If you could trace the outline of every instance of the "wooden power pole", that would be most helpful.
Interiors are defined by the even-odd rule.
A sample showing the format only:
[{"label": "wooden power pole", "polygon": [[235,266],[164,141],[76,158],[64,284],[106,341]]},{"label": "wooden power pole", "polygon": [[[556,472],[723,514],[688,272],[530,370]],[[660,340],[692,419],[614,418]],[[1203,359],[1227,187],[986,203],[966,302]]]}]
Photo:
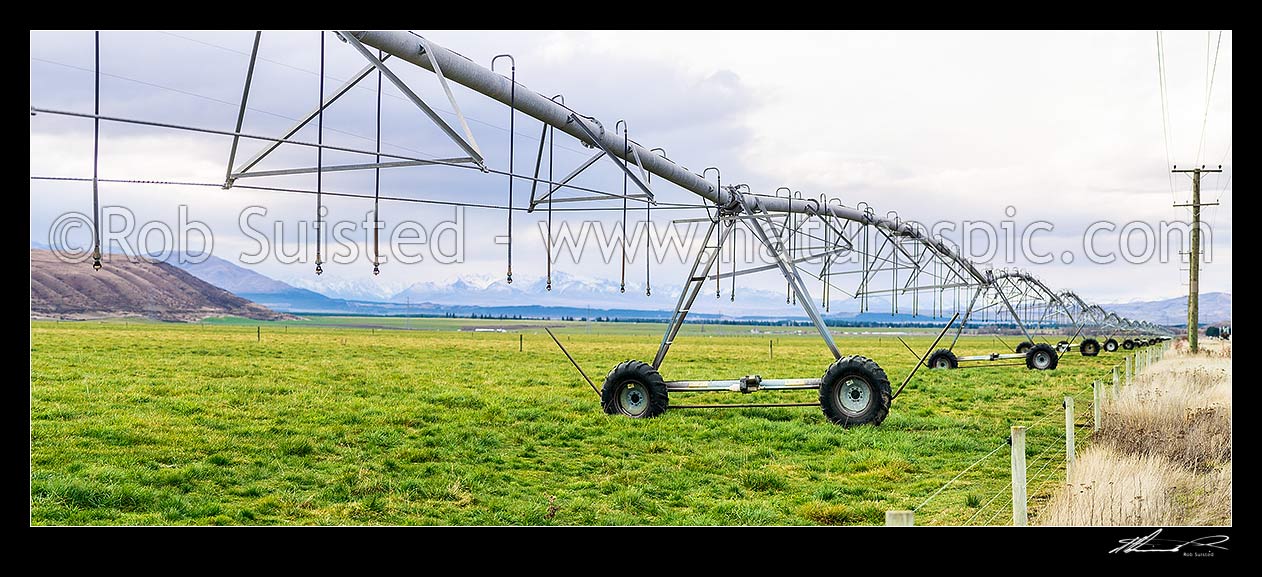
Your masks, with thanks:
[{"label": "wooden power pole", "polygon": [[1193,169],[1177,169],[1177,165],[1172,171],[1176,173],[1190,173],[1192,180],[1192,199],[1190,204],[1176,204],[1175,207],[1192,207],[1192,218],[1190,235],[1189,266],[1189,292],[1187,304],[1187,319],[1189,346],[1192,353],[1198,353],[1199,309],[1199,266],[1201,250],[1200,245],[1200,218],[1202,206],[1214,206],[1219,203],[1201,203],[1200,188],[1202,173],[1222,173],[1221,165],[1216,169],[1205,169],[1203,165]]}]

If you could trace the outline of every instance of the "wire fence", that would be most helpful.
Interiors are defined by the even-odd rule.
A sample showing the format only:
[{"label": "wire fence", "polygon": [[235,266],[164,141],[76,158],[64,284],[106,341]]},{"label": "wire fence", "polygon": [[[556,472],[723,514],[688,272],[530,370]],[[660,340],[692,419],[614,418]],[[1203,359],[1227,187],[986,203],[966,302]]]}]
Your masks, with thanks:
[{"label": "wire fence", "polygon": [[[1055,425],[1054,417],[1066,415],[1067,404],[1063,400],[1025,428],[1026,475],[1025,480],[1027,509],[1035,520],[1060,488],[1069,482],[1069,451],[1066,427]],[[1098,398],[1102,404],[1117,377],[1120,385],[1125,385],[1139,371],[1134,362],[1142,356],[1136,350],[1120,363],[1109,367],[1096,378],[1089,379],[1087,386],[1074,389],[1066,396],[1073,399],[1075,410],[1070,425],[1074,433],[1074,454],[1090,442],[1099,425],[1095,420],[1100,411],[1096,404]],[[965,526],[1012,522],[1013,480],[1010,476],[1004,486],[984,497],[969,493],[966,498],[966,506],[976,509],[961,522],[951,507],[942,507],[917,520],[917,524],[956,524]],[[1013,443],[1011,437],[970,464],[911,509],[919,516],[926,506],[938,499],[983,463],[1001,458],[994,456]],[[1156,361],[1169,347],[1163,345],[1150,360]]]}]

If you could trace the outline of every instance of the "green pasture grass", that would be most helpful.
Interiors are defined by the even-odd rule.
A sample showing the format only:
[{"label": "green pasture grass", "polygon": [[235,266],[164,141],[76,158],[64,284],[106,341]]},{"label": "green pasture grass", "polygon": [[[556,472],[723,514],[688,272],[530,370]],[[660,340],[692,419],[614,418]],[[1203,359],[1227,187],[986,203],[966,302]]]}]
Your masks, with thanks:
[{"label": "green pasture grass", "polygon": [[[474,325],[467,319],[430,319],[447,323],[447,330],[409,331],[248,322],[187,324],[100,322],[31,322],[31,523],[39,524],[878,524],[887,510],[913,508],[971,463],[1004,443],[1011,425],[1028,424],[1031,474],[1042,464],[1053,481],[1063,449],[1062,397],[1076,395],[1080,414],[1089,416],[1090,381],[1105,377],[1119,354],[1085,358],[1071,350],[1056,371],[1039,372],[1008,366],[917,373],[882,425],[844,429],[828,423],[818,407],[671,411],[656,419],[638,420],[604,415],[596,396],[541,329],[523,329],[525,350],[518,352],[519,334],[461,332],[452,327]],[[703,333],[691,326],[661,367],[666,379],[821,376],[832,359],[817,336]],[[917,524],[957,524],[1004,508],[1009,469],[1006,445],[917,511]],[[572,323],[558,335],[598,385],[607,370],[626,358],[651,360],[663,326],[647,323],[632,335],[624,324]],[[877,360],[897,387],[917,361],[894,337],[844,334],[837,339],[844,354],[862,354]],[[815,391],[784,393],[673,395],[671,403],[815,401]],[[960,353],[1000,351],[992,337],[964,337]],[[933,333],[903,337],[917,351],[929,347]],[[1031,480],[1032,503],[1039,503],[1040,488]]]}]

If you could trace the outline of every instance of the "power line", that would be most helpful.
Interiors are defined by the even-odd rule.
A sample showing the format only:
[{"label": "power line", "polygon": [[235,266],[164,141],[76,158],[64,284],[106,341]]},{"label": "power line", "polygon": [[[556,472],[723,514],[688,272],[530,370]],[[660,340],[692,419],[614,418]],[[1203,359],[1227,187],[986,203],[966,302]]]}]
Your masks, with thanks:
[{"label": "power line", "polygon": [[[1218,203],[1227,189],[1229,185],[1231,177],[1231,172],[1229,172],[1226,181],[1219,190],[1214,203]],[[1227,159],[1230,154],[1232,145],[1231,138],[1229,137],[1227,146],[1223,156],[1218,165],[1220,166],[1226,166]],[[1216,178],[1221,178],[1220,173],[1216,173]]]},{"label": "power line", "polygon": [[1207,30],[1207,84],[1201,136],[1198,142],[1198,151],[1196,157],[1196,164],[1199,165],[1206,134],[1206,129],[1208,114],[1212,98],[1212,91],[1216,73],[1216,68],[1219,52],[1221,45],[1222,31],[1219,32],[1217,44],[1214,51],[1213,63],[1212,68],[1209,66],[1208,55],[1208,43],[1210,34]]},{"label": "power line", "polygon": [[[1168,171],[1172,165],[1170,153],[1170,137],[1168,96],[1167,92],[1163,43],[1163,37],[1161,31],[1156,31],[1156,40],[1160,98],[1162,113],[1163,142],[1165,149],[1167,162],[1162,171]],[[1168,181],[1172,197],[1172,203],[1177,202],[1173,181],[1173,175],[1168,173]]]}]

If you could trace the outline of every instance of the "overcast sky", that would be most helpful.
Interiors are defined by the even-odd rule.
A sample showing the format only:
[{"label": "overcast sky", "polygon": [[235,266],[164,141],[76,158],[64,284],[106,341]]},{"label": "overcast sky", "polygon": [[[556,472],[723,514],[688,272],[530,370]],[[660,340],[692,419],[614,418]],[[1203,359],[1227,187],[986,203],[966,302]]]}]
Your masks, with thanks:
[{"label": "overcast sky", "polygon": [[[1004,219],[1009,206],[1017,229],[1041,219],[1057,227],[1037,237],[1040,251],[1082,253],[1082,232],[1094,221],[1157,223],[1189,219],[1188,209],[1170,206],[1189,198],[1189,180],[1167,175],[1155,32],[490,32],[417,31],[429,39],[486,66],[496,53],[514,54],[519,83],[543,94],[564,94],[567,105],[610,126],[624,118],[634,139],[695,170],[720,166],[725,183],[747,182],[758,193],[786,185],[812,198],[821,194],[924,222]],[[101,36],[101,114],[233,130],[253,32],[103,32]],[[1212,228],[1211,261],[1203,267],[1202,291],[1231,291],[1232,32],[1223,32],[1215,67],[1205,31],[1164,33],[1172,163],[1224,165],[1224,173],[1204,180],[1203,200],[1223,203],[1204,212]],[[180,204],[215,231],[215,255],[233,260],[256,245],[237,229],[238,214],[247,206],[264,206],[293,242],[297,222],[312,220],[316,201],[309,196],[234,189],[102,184],[102,204],[128,206],[143,220],[176,221]],[[103,122],[101,146],[101,178],[222,182],[231,138]],[[319,32],[264,32],[243,132],[277,135],[318,99]],[[468,210],[465,263],[385,266],[375,279],[368,261],[329,266],[317,281],[310,264],[260,263],[255,269],[286,281],[378,283],[399,288],[416,281],[503,275],[505,247],[492,242],[506,228],[502,211]],[[1072,264],[1009,262],[1099,302],[1175,296],[1187,290],[1179,261],[1097,265],[1078,257]],[[92,111],[92,32],[31,32],[31,106],[86,112]],[[382,172],[382,195],[505,204],[506,178],[455,168],[421,167]],[[92,122],[43,114],[31,118],[31,176],[92,176]],[[414,156],[459,156],[459,150],[391,86],[383,90],[383,150]],[[366,149],[373,147],[375,75],[330,108],[325,117],[324,143]],[[508,166],[508,109],[460,86],[454,92],[491,167]],[[47,244],[52,223],[64,212],[91,210],[91,184],[31,181],[31,240]],[[537,226],[540,213],[515,215],[515,276],[526,281],[543,275],[544,252]],[[326,36],[326,90],[331,90],[364,64],[350,46]],[[451,109],[432,73],[398,62],[393,68],[438,110]],[[414,219],[427,227],[454,216],[450,207],[386,203],[384,220]],[[540,124],[518,115],[515,163],[518,173],[533,170]],[[558,133],[555,166],[558,178],[591,154],[576,141]],[[558,262],[558,270],[617,283],[620,267],[591,258],[579,265]],[[325,175],[324,189],[372,194],[371,173]],[[314,165],[314,150],[283,147],[258,169]],[[620,191],[623,179],[613,166],[600,164],[575,183]],[[370,201],[329,199],[330,220],[363,220]],[[654,265],[654,287],[680,285],[682,264]],[[308,175],[250,183],[315,189],[315,177]],[[661,200],[694,203],[696,196],[657,185]],[[362,162],[364,157],[329,151],[324,163]],[[616,219],[611,213],[567,214],[563,220]],[[747,282],[771,288],[783,282],[775,272]],[[238,163],[259,149],[258,141],[242,141]],[[1206,115],[1207,58],[1214,69],[1211,101]],[[517,183],[516,204],[530,195],[526,182]],[[315,141],[314,124],[295,138]]]}]

